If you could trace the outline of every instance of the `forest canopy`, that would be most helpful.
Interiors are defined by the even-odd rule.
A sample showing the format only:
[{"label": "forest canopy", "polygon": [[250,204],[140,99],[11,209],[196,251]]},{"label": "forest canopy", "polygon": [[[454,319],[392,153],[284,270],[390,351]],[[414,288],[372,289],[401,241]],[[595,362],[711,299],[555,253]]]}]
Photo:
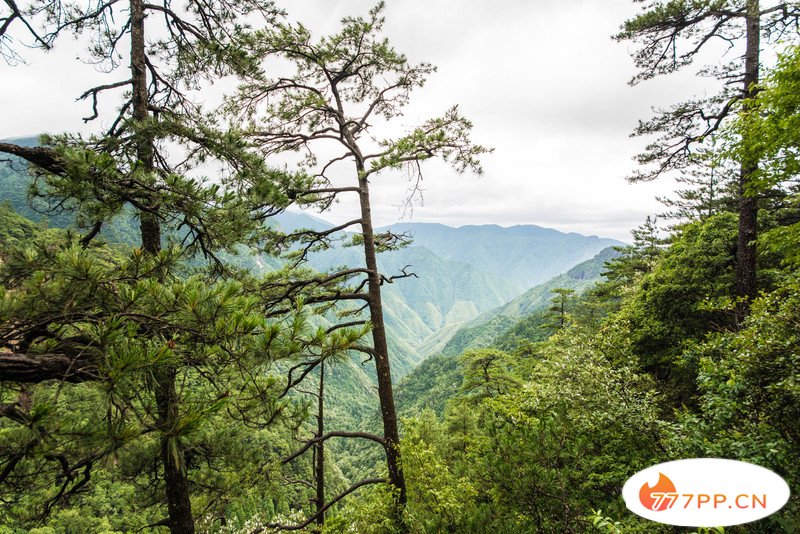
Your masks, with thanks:
[{"label": "forest canopy", "polygon": [[[320,37],[269,2],[187,1],[7,2],[0,12],[0,52],[8,63],[20,63],[25,46],[49,50],[71,34],[91,43],[88,53],[121,79],[84,90],[89,122],[106,121],[93,136],[64,131],[29,141],[0,140],[0,506],[0,533],[220,532],[416,533],[429,532],[672,532],[676,529],[640,518],[625,507],[620,488],[631,475],[653,464],[683,458],[718,457],[746,461],[771,469],[796,489],[800,483],[800,54],[797,36],[800,5],[760,6],[758,1],[642,1],[640,15],[623,22],[615,39],[632,42],[637,84],[687,68],[711,38],[742,46],[743,56],[715,74],[721,91],[709,98],[680,103],[642,122],[636,133],[651,138],[632,181],[672,176],[685,188],[664,200],[668,212],[645,219],[628,245],[598,243],[568,270],[511,298],[471,266],[437,257],[453,240],[429,235],[429,249],[402,257],[414,244],[411,234],[374,225],[374,190],[404,170],[415,203],[431,159],[443,161],[457,173],[483,174],[483,161],[494,150],[473,141],[473,124],[455,102],[445,102],[439,115],[414,122],[402,116],[409,101],[423,96],[433,65],[412,62],[385,36],[384,4],[343,20],[336,31]],[[796,494],[772,516],[724,532],[794,532],[800,527],[800,502]],[[349,195],[355,198],[351,219],[333,225],[292,210],[325,211]],[[218,107],[196,102],[192,92],[224,78],[237,84]],[[453,286],[472,284],[506,303],[500,308],[458,300]],[[416,269],[429,261],[440,269],[419,292],[394,293],[395,285],[424,284]],[[466,245],[510,271],[515,243],[508,231],[507,258],[478,251],[476,234]],[[451,301],[447,318],[420,292]],[[385,136],[378,126],[404,120],[402,135]],[[98,102],[113,96],[120,104],[110,117]],[[547,236],[562,247],[578,247],[576,240]],[[442,338],[413,340],[415,328]],[[425,359],[413,351],[432,346]],[[723,532],[711,524],[697,532]],[[287,72],[270,70],[278,59]]]}]

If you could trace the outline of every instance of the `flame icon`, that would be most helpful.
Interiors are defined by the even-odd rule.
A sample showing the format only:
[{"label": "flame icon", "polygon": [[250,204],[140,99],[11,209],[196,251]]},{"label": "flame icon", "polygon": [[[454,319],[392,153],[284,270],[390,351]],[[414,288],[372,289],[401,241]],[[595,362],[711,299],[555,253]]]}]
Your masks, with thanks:
[{"label": "flame icon", "polygon": [[[647,509],[655,511],[661,511],[666,510],[673,501],[664,498],[664,494],[672,493],[676,493],[676,488],[673,482],[664,474],[659,472],[659,479],[655,486],[651,488],[647,482],[642,486],[639,492],[640,503]],[[663,494],[654,498],[653,493]]]}]

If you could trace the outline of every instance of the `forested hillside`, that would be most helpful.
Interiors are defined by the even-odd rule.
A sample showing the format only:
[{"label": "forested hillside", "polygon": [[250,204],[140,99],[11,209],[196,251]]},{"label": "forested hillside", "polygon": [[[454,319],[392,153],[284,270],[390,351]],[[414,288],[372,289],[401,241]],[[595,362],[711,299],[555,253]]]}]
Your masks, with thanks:
[{"label": "forested hillside", "polygon": [[[754,0],[641,1],[613,38],[628,45],[636,68],[633,86],[692,67],[703,58],[704,95],[655,110],[633,133],[646,138],[630,182],[678,183],[681,189],[663,197],[666,213],[643,217],[629,244],[523,224],[500,226],[482,219],[458,228],[432,223],[377,224],[385,182],[400,181],[410,188],[406,204],[443,173],[483,175],[485,159],[496,156],[455,101],[427,120],[411,103],[437,70],[392,46],[383,2],[322,36],[269,2],[29,2],[7,0],[0,10],[0,58],[21,73],[30,49],[52,50],[69,37],[107,78],[82,92],[92,133],[63,133],[0,142],[0,534],[143,533],[259,534],[292,531],[323,534],[498,533],[775,533],[800,531],[800,143],[800,2],[763,4]],[[756,464],[783,478],[792,491],[786,506],[749,523],[677,526],[639,516],[621,497],[623,485],[637,472],[663,462],[691,458],[725,458]],[[571,142],[568,153],[575,159],[598,157],[599,150]],[[647,483],[637,498],[678,495],[677,484],[658,491]],[[603,95],[587,82],[579,99],[600,106]],[[512,102],[514,84],[482,88]],[[342,223],[325,221],[337,204],[349,209]],[[510,119],[524,123],[523,94]],[[526,156],[525,180],[540,162]],[[495,190],[483,200],[513,198]],[[203,90],[224,92],[204,103]],[[447,205],[453,218],[469,211]]]},{"label": "forested hillside", "polygon": [[440,335],[439,342],[444,345],[440,349],[434,348],[428,349],[431,354],[440,352],[445,355],[454,356],[462,353],[465,349],[476,348],[512,343],[511,338],[518,336],[518,332],[525,329],[524,324],[537,320],[533,315],[540,318],[551,304],[552,291],[560,288],[579,293],[602,281],[607,262],[618,256],[618,252],[613,248],[607,248],[591,259],[577,265],[565,272],[527,291],[504,305],[485,312],[463,326],[450,337]]},{"label": "forested hillside", "polygon": [[[386,320],[395,376],[399,379],[410,372],[431,353],[424,344],[436,339],[438,343],[447,343],[449,331],[464,324],[479,323],[499,315],[510,321],[532,311],[547,307],[550,289],[561,286],[583,289],[598,281],[605,260],[615,255],[610,248],[563,274],[512,299],[524,286],[504,277],[502,264],[488,265],[478,255],[463,262],[445,259],[415,241],[408,246],[381,254],[379,265],[384,273],[398,273],[407,268],[417,276],[390,285],[384,293]],[[375,377],[370,368],[362,364],[362,357],[352,354],[330,369],[326,387],[330,400],[326,415],[327,422],[334,428],[380,428],[379,414],[375,407]],[[47,228],[55,236],[59,230],[80,232],[74,213],[67,209],[54,214],[45,201],[47,195],[31,194],[33,184],[25,162],[16,158],[1,166],[0,201],[4,202],[3,214],[15,222],[4,227]],[[565,244],[567,259],[592,254],[599,245],[614,241],[534,227],[524,229],[524,238],[516,243],[520,257],[532,258],[548,272],[559,268],[567,260],[547,253]],[[373,452],[346,444],[334,444],[328,452],[342,481],[364,474],[377,459]],[[287,264],[286,260],[265,253],[255,254],[241,247],[234,255],[222,253],[220,257],[257,277],[277,272]],[[332,248],[310,253],[308,265],[321,272],[334,271],[340,265],[356,266],[362,262],[354,249],[335,244]],[[288,211],[272,217],[271,228],[288,233],[310,229],[321,233],[335,227],[332,223],[305,213]],[[100,231],[100,238],[114,245],[128,245],[136,242],[138,220],[133,210],[129,209]],[[450,233],[446,243],[452,249],[455,243],[466,251],[475,243],[476,233],[489,232],[501,241],[505,231],[513,243],[521,228],[451,228],[438,225],[438,230]],[[428,224],[403,223],[403,232],[426,235]],[[336,323],[335,316],[313,318],[313,324],[328,328]],[[9,140],[22,146],[36,147],[35,137]],[[38,222],[38,226],[13,216],[14,211]],[[343,231],[335,236],[342,242],[351,236]],[[428,242],[429,246],[440,251],[442,244]],[[440,374],[438,381],[449,379],[450,374]],[[33,232],[26,230],[29,239]]]}]

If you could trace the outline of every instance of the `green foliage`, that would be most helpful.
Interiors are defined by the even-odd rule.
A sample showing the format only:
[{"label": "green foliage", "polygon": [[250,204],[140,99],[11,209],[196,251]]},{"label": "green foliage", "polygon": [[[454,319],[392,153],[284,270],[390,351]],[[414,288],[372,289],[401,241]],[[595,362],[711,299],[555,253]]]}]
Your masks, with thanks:
[{"label": "green foliage", "polygon": [[484,399],[502,395],[520,385],[511,373],[511,367],[512,361],[509,355],[496,349],[479,349],[463,353],[460,358],[464,376],[461,388],[464,398],[473,402],[479,402]]},{"label": "green foliage", "polygon": [[628,285],[638,281],[643,275],[651,272],[657,261],[663,252],[662,247],[666,244],[663,238],[659,238],[659,231],[656,218],[648,216],[644,224],[632,231],[633,244],[616,248],[620,254],[616,257],[609,260],[605,266],[607,270],[604,274],[610,282],[621,286]]},{"label": "green foliage", "polygon": [[393,495],[391,491],[391,487],[385,484],[368,486],[358,498],[357,504],[350,502],[337,514],[333,514],[327,519],[323,532],[327,534],[343,534],[354,532],[369,534],[400,534],[391,518],[390,511],[393,505]]},{"label": "green foliage", "polygon": [[[680,221],[704,219],[722,211],[734,213],[738,212],[739,195],[738,190],[739,172],[734,161],[725,157],[719,146],[701,147],[691,159],[694,165],[675,179],[686,188],[675,191],[676,198],[662,197],[657,199],[671,210],[661,216],[665,218]],[[633,237],[636,239],[636,230]]]},{"label": "green foliage", "polygon": [[[335,286],[310,282],[315,273],[264,255],[256,260],[269,263],[257,274],[240,254],[257,250],[303,257],[264,217],[292,202],[325,205],[331,198],[301,192],[327,183],[324,174],[275,172],[254,156],[240,131],[222,131],[207,117],[166,115],[162,120],[133,125],[132,136],[150,134],[159,150],[171,143],[195,147],[185,165],[144,174],[126,140],[59,136],[44,140],[64,162],[65,173],[36,172],[30,198],[22,177],[3,166],[0,213],[0,358],[70,358],[65,380],[3,381],[0,387],[0,531],[41,533],[157,531],[166,511],[159,448],[164,444],[191,482],[198,530],[249,533],[274,521],[296,523],[311,511],[304,481],[311,479],[311,465],[305,458],[281,464],[307,434],[308,393],[284,389],[286,369],[329,359],[327,417],[349,429],[370,430],[380,427],[373,380],[350,350],[369,332],[369,325],[330,330],[337,310],[302,303]],[[736,458],[774,469],[795,488],[800,482],[800,291],[796,194],[800,52],[790,47],[765,82],[757,101],[726,130],[724,151],[707,156],[763,162],[747,194],[773,195],[761,220],[760,294],[743,324],[734,323],[732,311],[737,218],[707,189],[684,198],[699,214],[662,237],[652,218],[634,233],[634,245],[608,250],[470,323],[454,334],[443,353],[421,363],[401,384],[398,404],[405,415],[401,452],[409,489],[405,521],[408,532],[673,532],[628,513],[619,495],[626,478],[644,467],[670,459],[705,456]],[[428,64],[412,65],[382,37],[381,3],[364,18],[346,18],[339,33],[315,40],[303,25],[280,24],[246,38],[246,52],[204,42],[198,50],[175,48],[188,75],[225,57],[225,72],[247,71],[251,77],[239,96],[245,99],[266,87],[273,92],[264,104],[269,120],[258,143],[270,153],[307,148],[305,135],[344,120],[352,137],[369,129],[364,115],[343,115],[332,102],[375,103],[374,114],[390,120],[433,70]],[[396,329],[392,350],[404,372],[419,359],[413,324],[453,326],[474,312],[445,285],[485,283],[473,306],[506,294],[490,280],[453,264],[464,252],[442,245],[449,234],[432,230],[426,235],[449,261],[434,261],[425,296],[400,289],[385,294],[399,303],[388,320]],[[358,178],[441,155],[459,170],[480,170],[477,158],[488,150],[469,142],[470,124],[453,109],[396,139],[377,140],[375,156],[361,160]],[[642,41],[640,80],[691,63],[693,53],[648,66],[664,35],[702,39],[701,24],[714,23],[728,2],[650,2],[617,37]],[[390,486],[378,484],[363,487],[329,512],[323,532],[396,532]],[[326,490],[338,493],[362,476],[385,476],[380,445],[326,444]],[[150,201],[157,187],[165,249],[151,254],[124,244],[136,243],[134,207]],[[796,496],[774,516],[729,532],[794,532],[800,522],[800,501]],[[302,86],[259,73],[248,52],[283,55],[295,63]],[[156,393],[165,369],[175,373],[174,416],[161,418]],[[192,174],[192,167],[214,160],[234,169],[218,183]],[[403,266],[406,259],[431,260],[426,250],[411,248],[387,252],[383,266]],[[11,206],[33,213],[48,206],[65,208],[46,225],[20,217]],[[79,240],[73,232],[100,222],[111,244]],[[321,243],[328,261],[346,259],[346,253]],[[393,233],[383,232],[381,247],[395,248]],[[342,85],[329,86],[331,72],[341,77]],[[672,111],[691,114],[695,102]],[[473,264],[490,265],[492,253]],[[687,17],[701,26],[681,27]],[[508,258],[509,271],[522,260]]]},{"label": "green foliage", "polygon": [[565,328],[570,320],[571,299],[576,290],[558,287],[551,290],[552,297],[551,300],[551,305],[547,310],[548,323],[545,324],[544,327],[557,330]]},{"label": "green foliage", "polygon": [[[789,224],[789,225],[776,227],[763,233],[759,240],[762,249],[777,255],[787,267],[795,271],[800,267],[800,249],[798,249],[797,244],[800,240],[800,223]],[[800,197],[796,197],[790,201],[795,209],[800,208]]]},{"label": "green foliage", "polygon": [[[458,367],[440,356],[402,383],[419,406],[446,391],[452,392],[446,408],[405,422],[413,441],[408,442],[432,467],[429,473],[418,474],[430,488],[466,483],[459,506],[447,507],[447,493],[418,494],[409,506],[420,531],[453,530],[469,532],[562,532],[566,530],[610,532],[666,532],[670,530],[630,515],[617,496],[626,478],[643,467],[671,459],[708,456],[740,459],[768,467],[785,476],[791,487],[797,479],[797,391],[795,379],[800,288],[791,262],[780,263],[780,255],[763,255],[762,287],[775,289],[755,302],[743,329],[734,330],[730,315],[736,216],[724,212],[675,228],[667,241],[643,239],[611,264],[617,275],[576,299],[573,308],[590,312],[575,313],[572,324],[545,340],[530,335],[525,343],[524,321],[514,326],[523,341],[512,354],[491,350],[465,352]],[[782,512],[752,525],[750,529],[731,527],[730,531],[774,532],[795,530],[797,505],[794,498]],[[527,317],[529,328],[546,322],[545,310]],[[438,452],[432,457],[424,456],[432,448]],[[435,506],[440,497],[443,509]]]},{"label": "green foliage", "polygon": [[781,53],[776,66],[765,78],[754,103],[726,132],[725,156],[733,160],[750,159],[762,161],[751,182],[747,194],[779,200],[772,210],[775,221],[759,239],[760,246],[778,254],[788,265],[795,268],[800,263],[795,245],[800,237],[800,227],[798,223],[798,194],[797,175],[800,170],[800,138],[797,133],[800,122],[800,100],[797,95],[800,84],[800,47],[790,46]]},{"label": "green foliage", "polygon": [[[310,326],[308,311],[302,308],[281,319],[267,320],[269,296],[233,280],[212,281],[201,275],[181,276],[180,250],[168,249],[155,256],[98,245],[87,248],[68,242],[55,245],[47,234],[7,250],[2,269],[3,291],[0,297],[0,334],[4,340],[19,339],[37,324],[48,324],[48,329],[35,335],[26,350],[32,354],[77,351],[75,373],[84,368],[94,376],[88,384],[43,383],[34,387],[5,383],[0,393],[1,402],[18,407],[15,417],[0,420],[0,441],[15,469],[5,475],[3,522],[24,525],[41,519],[53,506],[64,506],[68,495],[78,500],[85,516],[85,529],[94,531],[104,513],[93,501],[128,487],[125,517],[142,525],[157,521],[164,502],[143,488],[150,487],[158,434],[164,433],[183,446],[186,468],[199,488],[192,497],[215,521],[228,514],[227,507],[252,497],[255,486],[259,500],[273,502],[287,492],[263,484],[263,465],[291,452],[290,434],[265,430],[274,420],[296,425],[304,407],[279,396],[283,383],[274,372],[275,362],[290,361],[311,350],[325,357],[341,354],[366,332],[341,328],[331,335]],[[179,406],[175,420],[169,428],[158,428],[153,402],[154,372],[165,366],[179,366]],[[52,517],[48,524],[56,528],[71,515],[67,509]],[[125,518],[109,517],[115,530],[132,528]],[[73,479],[53,485],[64,468]],[[153,279],[151,272],[160,272],[160,280]]]},{"label": "green foliage", "polygon": [[683,226],[669,248],[650,272],[641,277],[634,292],[614,319],[622,322],[629,331],[631,349],[640,368],[656,376],[675,403],[689,402],[694,394],[694,362],[683,357],[684,350],[695,342],[702,341],[706,334],[716,329],[721,329],[732,324],[732,314],[724,306],[733,293],[734,252],[737,222],[735,215],[725,213]]},{"label": "green foliage", "polygon": [[550,318],[547,310],[541,310],[532,313],[518,321],[500,335],[496,340],[496,344],[499,349],[509,352],[513,351],[524,345],[528,345],[546,340],[554,331],[550,323]]},{"label": "green foliage", "polygon": [[[736,163],[757,157],[763,165],[747,193],[764,195],[761,228],[758,284],[762,291],[744,324],[734,322],[734,263],[738,220],[729,210],[731,197],[712,182],[706,189],[682,198],[681,211],[698,211],[663,237],[651,218],[634,235],[634,243],[607,264],[607,280],[574,300],[574,314],[566,314],[567,294],[558,295],[558,315],[572,320],[548,338],[533,333],[546,321],[547,303],[512,326],[502,324],[503,310],[489,314],[454,336],[450,356],[438,356],[403,381],[407,406],[435,405],[436,412],[423,412],[405,422],[404,458],[409,459],[410,486],[423,484],[409,492],[409,525],[411,532],[671,532],[675,529],[635,517],[625,509],[618,494],[626,478],[641,468],[670,459],[708,456],[740,459],[773,469],[786,478],[791,488],[799,484],[798,374],[800,289],[797,276],[798,232],[793,186],[798,170],[796,160],[796,50],[792,50],[767,82],[759,104],[736,123]],[[642,79],[682,68],[694,59],[694,49],[683,55],[662,52],[683,38],[702,46],[708,28],[736,38],[723,13],[743,3],[657,1],[644,4],[642,14],[627,22],[618,38],[639,40],[644,47],[636,56]],[[797,532],[798,501],[794,496],[781,512],[758,522],[739,527],[699,529],[695,532]],[[715,100],[685,103],[640,129],[684,136],[693,125],[691,115],[708,104],[725,104]],[[508,353],[489,348],[463,352],[474,339],[486,345],[501,343],[491,323],[506,332]],[[654,143],[641,161],[661,163],[669,154]],[[779,12],[764,12],[768,34],[785,23]],[[698,163],[679,158],[654,172]],[[521,300],[504,308],[511,311],[524,308]],[[443,411],[439,408],[444,394],[451,395]],[[721,153],[706,154],[717,163]]]},{"label": "green foliage", "polygon": [[30,240],[35,234],[44,232],[46,227],[35,223],[19,215],[13,208],[10,202],[5,201],[0,204],[0,250],[4,251],[19,245],[19,243]]},{"label": "green foliage", "polygon": [[[236,253],[242,245],[257,246],[268,235],[260,211],[282,209],[289,204],[287,189],[305,187],[310,179],[303,174],[278,171],[267,166],[262,159],[249,153],[240,132],[220,129],[215,123],[201,115],[163,117],[159,122],[145,125],[146,134],[154,137],[159,145],[175,144],[183,147],[191,156],[175,168],[154,176],[128,164],[136,147],[116,139],[64,135],[42,137],[43,143],[55,151],[67,172],[56,174],[34,170],[35,179],[31,189],[33,197],[46,201],[51,210],[75,213],[74,225],[83,230],[97,223],[107,225],[122,218],[124,243],[139,244],[141,238],[131,226],[132,214],[131,206],[141,206],[149,201],[153,186],[159,188],[159,220],[162,231],[162,241],[181,243],[187,255],[202,254],[206,259],[221,252]],[[196,167],[213,163],[229,167],[233,171],[213,180],[192,171]]]},{"label": "green foliage", "polygon": [[463,379],[462,367],[459,358],[442,355],[436,355],[428,358],[421,362],[410,375],[404,378],[398,385],[397,404],[401,413],[408,416],[419,413],[426,409],[431,410],[438,415],[443,414],[447,401],[458,393],[461,387]]},{"label": "green foliage", "polygon": [[409,488],[409,497],[413,505],[409,512],[409,522],[417,532],[447,532],[467,530],[469,518],[466,514],[470,511],[464,507],[464,503],[474,503],[480,492],[476,485],[477,480],[471,478],[464,472],[453,468],[451,455],[447,449],[454,443],[448,438],[452,433],[447,422],[439,421],[431,411],[422,411],[415,419],[407,421],[404,427],[404,465],[412,482]]},{"label": "green foliage", "polygon": [[[32,194],[32,183],[27,164],[18,158],[12,156],[0,165],[0,199],[9,202],[11,207],[21,216],[36,222],[46,220],[49,226],[59,228],[66,228],[75,221],[69,212],[63,211],[54,212],[50,209],[46,198],[39,197]],[[19,138],[8,141],[23,146],[35,147],[40,144],[38,138]]]},{"label": "green foliage", "polygon": [[573,325],[540,345],[537,355],[514,356],[495,350],[479,350],[462,355],[465,378],[460,392],[451,399],[443,415],[425,412],[405,422],[405,444],[412,484],[424,482],[425,487],[409,491],[411,525],[414,532],[448,531],[471,532],[561,532],[567,530],[587,531],[590,522],[586,519],[598,505],[625,517],[626,531],[648,532],[644,524],[626,513],[620,499],[615,498],[627,476],[660,458],[663,425],[658,417],[660,400],[648,378],[628,368],[612,365],[602,354],[600,346]]},{"label": "green foliage", "polygon": [[452,164],[457,171],[462,173],[468,170],[482,174],[479,157],[493,150],[469,142],[469,134],[472,128],[472,123],[460,115],[458,108],[454,106],[447,110],[442,117],[429,120],[405,136],[397,139],[382,141],[381,146],[384,150],[380,157],[370,163],[370,172],[378,172],[384,169],[400,169],[409,162],[427,160],[437,153],[446,161]]},{"label": "green foliage", "polygon": [[623,532],[621,523],[619,521],[615,521],[611,518],[606,517],[602,515],[602,510],[593,510],[592,515],[588,517],[592,522],[592,524],[598,531],[610,534],[622,534]]},{"label": "green foliage", "polygon": [[779,55],[778,63],[765,78],[755,101],[736,121],[727,132],[727,156],[736,160],[746,159],[760,161],[761,165],[749,185],[751,189],[747,193],[754,195],[771,189],[795,178],[800,170],[800,137],[797,132],[800,125],[800,98],[797,93],[800,88],[800,47],[794,46],[788,48]]},{"label": "green foliage", "polygon": [[[796,278],[778,289],[756,300],[744,327],[740,331],[719,333],[695,349],[700,368],[698,384],[701,393],[699,411],[682,413],[668,446],[680,455],[727,457],[751,462],[774,470],[784,477],[792,488],[800,482],[799,462],[800,432],[797,423],[800,418],[797,408],[800,404],[799,370],[800,338],[797,327],[800,323],[800,281]],[[798,499],[793,495],[788,505],[776,515],[759,522],[758,532],[791,531],[798,522]]]}]

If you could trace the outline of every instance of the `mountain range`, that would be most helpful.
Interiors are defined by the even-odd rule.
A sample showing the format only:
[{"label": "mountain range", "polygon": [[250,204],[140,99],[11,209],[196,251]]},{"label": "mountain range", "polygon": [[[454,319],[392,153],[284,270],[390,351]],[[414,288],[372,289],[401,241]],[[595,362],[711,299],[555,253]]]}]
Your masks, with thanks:
[{"label": "mountain range", "polygon": [[[455,228],[440,224],[403,222],[377,230],[412,236],[412,245],[379,255],[379,266],[386,275],[396,274],[406,267],[417,276],[383,286],[388,330],[402,340],[407,357],[415,363],[434,353],[460,328],[554,277],[614,246],[622,245],[620,241],[559,231],[532,225],[522,225],[505,228],[495,225],[472,225]],[[314,268],[323,272],[342,265],[362,265],[357,248],[337,247],[310,255],[310,263]],[[286,231],[304,228],[322,230],[334,227],[319,218],[303,213],[284,213],[275,219]],[[403,375],[405,365],[401,365],[398,374]],[[565,287],[573,286],[566,280]],[[548,295],[549,289],[541,289]]]},{"label": "mountain range", "polygon": [[[549,304],[550,290],[556,287],[583,289],[599,278],[603,262],[613,254],[610,247],[623,244],[615,240],[558,231],[533,225],[505,227],[494,225],[473,225],[454,228],[442,224],[403,222],[379,230],[407,234],[413,237],[412,245],[379,255],[379,268],[387,275],[398,274],[404,267],[417,275],[384,285],[383,299],[394,375],[397,381],[410,373],[431,355],[443,354],[451,359],[465,348],[492,345],[502,333],[528,314]],[[339,428],[349,428],[377,418],[373,370],[371,365],[363,365],[360,357],[354,356],[334,372],[329,386],[330,398],[337,400],[332,407],[333,425]],[[7,202],[14,210],[30,219],[47,221],[50,226],[65,228],[74,225],[74,219],[68,212],[46,213],[44,202],[31,205],[27,193],[31,180],[21,163],[0,164],[0,202]],[[361,266],[363,262],[357,247],[339,247],[312,253],[309,264],[322,273],[343,265]],[[137,244],[138,224],[134,212],[130,210],[105,227],[102,235],[107,241]],[[286,231],[302,228],[325,230],[335,225],[309,213],[288,211],[275,217],[275,223]],[[263,256],[237,259],[255,271],[267,272],[281,265],[279,259]],[[17,139],[12,142],[34,145],[37,139]],[[430,364],[418,368],[417,378],[429,368]]]}]

